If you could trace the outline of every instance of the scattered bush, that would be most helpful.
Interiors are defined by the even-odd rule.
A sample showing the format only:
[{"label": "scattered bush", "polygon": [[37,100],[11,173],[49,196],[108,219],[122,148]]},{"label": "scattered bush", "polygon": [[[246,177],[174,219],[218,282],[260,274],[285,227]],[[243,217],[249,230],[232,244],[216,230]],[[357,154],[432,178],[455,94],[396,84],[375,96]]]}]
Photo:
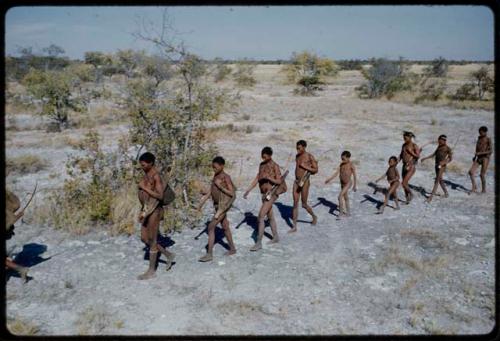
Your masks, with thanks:
[{"label": "scattered bush", "polygon": [[23,84],[26,85],[28,91],[33,97],[42,101],[42,108],[41,115],[48,117],[60,125],[67,127],[68,123],[68,109],[80,110],[75,99],[71,99],[71,79],[67,73],[58,71],[40,71],[32,69],[23,79]]},{"label": "scattered bush", "polygon": [[125,149],[113,154],[105,154],[100,145],[100,137],[95,131],[89,131],[82,142],[76,145],[84,152],[84,156],[72,156],[66,164],[66,171],[69,178],[65,181],[62,189],[53,191],[46,201],[46,205],[40,209],[41,222],[53,224],[57,228],[65,229],[76,234],[82,234],[88,232],[91,226],[98,224],[108,224],[113,222],[112,209],[118,205],[112,201],[121,199],[112,194],[132,181],[134,176],[131,164],[127,162]]},{"label": "scattered bush", "polygon": [[458,100],[458,101],[473,100],[477,100],[477,96],[474,92],[474,84],[468,83],[461,85],[456,91],[455,94],[451,96],[451,99]]},{"label": "scattered bush", "polygon": [[430,78],[425,78],[420,85],[419,94],[415,99],[415,103],[419,103],[425,100],[435,101],[442,97],[444,93],[446,86],[446,80],[442,80],[438,79],[438,80]]},{"label": "scattered bush", "polygon": [[484,66],[476,71],[471,72],[470,76],[473,83],[475,84],[477,92],[477,98],[481,101],[484,97],[485,93],[489,91],[489,92],[494,93],[494,84],[493,79],[489,76],[488,69]]},{"label": "scattered bush", "polygon": [[225,79],[232,73],[231,68],[225,64],[221,58],[215,58],[214,62],[215,66],[214,75],[214,81],[217,82],[223,81]]},{"label": "scattered bush", "polygon": [[233,73],[233,77],[239,87],[253,87],[256,83],[256,81],[253,75],[254,69],[255,69],[255,65],[246,63],[244,62],[240,62],[238,63],[237,63],[235,72]]},{"label": "scattered bush", "polygon": [[37,326],[23,319],[17,318],[7,318],[7,328],[12,334],[17,335],[36,335],[40,332],[40,328]]},{"label": "scattered bush", "polygon": [[45,160],[36,155],[29,154],[11,158],[6,158],[6,172],[7,174],[11,173],[23,175],[36,173],[47,168],[49,163]]},{"label": "scattered bush", "polygon": [[367,83],[358,88],[357,89],[361,98],[378,98],[385,96],[390,99],[398,92],[407,90],[411,90],[416,80],[416,75],[408,73],[408,66],[401,57],[399,61],[392,61],[382,58],[372,60],[372,66],[368,69],[363,69],[362,72],[363,76],[367,79]]},{"label": "scattered bush", "polygon": [[85,308],[79,315],[78,318],[75,322],[77,329],[78,334],[83,335],[90,335],[105,334],[114,325],[116,325],[116,321],[113,322],[112,315],[100,306],[96,307],[93,306]]},{"label": "scattered bush", "polygon": [[281,70],[286,73],[288,81],[300,86],[294,91],[296,94],[307,95],[312,95],[317,91],[322,89],[321,85],[325,83],[323,79],[326,76],[335,76],[338,72],[338,67],[332,60],[325,58],[321,58],[311,53],[306,51],[299,53],[293,53],[292,55],[290,64],[286,65]]},{"label": "scattered bush", "polygon": [[424,69],[424,75],[428,76],[429,77],[436,77],[441,78],[446,77],[448,72],[449,64],[447,60],[441,57],[438,58],[433,60],[430,65],[425,68]]}]

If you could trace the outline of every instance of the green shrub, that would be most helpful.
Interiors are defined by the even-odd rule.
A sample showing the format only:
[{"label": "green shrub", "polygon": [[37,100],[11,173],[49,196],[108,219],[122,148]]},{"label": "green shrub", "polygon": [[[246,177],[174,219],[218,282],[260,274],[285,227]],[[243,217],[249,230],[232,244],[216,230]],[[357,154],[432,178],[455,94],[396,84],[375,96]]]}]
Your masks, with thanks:
[{"label": "green shrub", "polygon": [[338,74],[339,67],[332,60],[325,58],[321,58],[312,53],[305,51],[298,53],[293,53],[289,64],[285,65],[281,70],[286,74],[288,82],[295,84],[300,86],[294,91],[296,94],[307,95],[312,95],[317,91],[322,89],[321,85],[324,84],[324,77],[329,76],[334,76]]}]

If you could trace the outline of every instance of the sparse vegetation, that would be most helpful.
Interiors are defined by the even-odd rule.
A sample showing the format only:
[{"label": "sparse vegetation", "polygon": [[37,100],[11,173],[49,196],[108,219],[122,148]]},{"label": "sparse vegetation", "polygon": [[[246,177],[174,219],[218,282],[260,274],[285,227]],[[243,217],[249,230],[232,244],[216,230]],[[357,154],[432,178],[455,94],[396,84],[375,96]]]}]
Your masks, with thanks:
[{"label": "sparse vegetation", "polygon": [[410,74],[408,70],[409,68],[408,64],[401,58],[397,61],[391,61],[383,58],[379,58],[372,61],[370,68],[361,70],[367,82],[358,88],[357,89],[361,98],[379,98],[385,96],[389,99],[393,97],[395,93],[412,89],[417,77],[413,74]]},{"label": "sparse vegetation", "polygon": [[121,321],[114,321],[110,313],[100,306],[96,307],[92,306],[86,308],[79,314],[78,319],[74,322],[77,329],[77,333],[81,335],[89,335],[106,334],[106,331],[110,332],[110,328],[114,325],[116,328],[116,323],[119,323]]},{"label": "sparse vegetation", "polygon": [[221,58],[215,58],[214,61],[215,66],[214,73],[214,78],[215,82],[220,82],[224,80],[230,75],[232,71],[231,68],[224,63],[223,62]]},{"label": "sparse vegetation", "polygon": [[23,84],[26,85],[28,91],[34,98],[42,101],[42,109],[40,114],[48,117],[57,123],[61,127],[67,127],[69,118],[68,109],[78,110],[75,100],[71,98],[71,87],[70,78],[67,73],[59,71],[44,71],[32,70],[23,78]]},{"label": "sparse vegetation", "polygon": [[233,74],[233,77],[236,83],[240,87],[253,87],[256,83],[253,73],[254,73],[255,65],[247,63],[246,61],[241,61],[236,64],[236,68]]},{"label": "sparse vegetation", "polygon": [[36,173],[47,168],[48,164],[47,160],[43,159],[36,155],[29,154],[20,156],[6,159],[6,173],[8,174],[10,173],[22,175]]},{"label": "sparse vegetation", "polygon": [[294,90],[295,93],[306,96],[309,95],[314,95],[318,91],[323,89],[322,87],[325,83],[324,78],[327,76],[333,76],[337,75],[339,68],[333,61],[327,58],[321,58],[314,54],[306,51],[299,53],[292,53],[291,62],[283,67],[282,71],[286,73],[288,82],[298,85],[299,87]]},{"label": "sparse vegetation", "polygon": [[23,319],[17,317],[15,318],[7,318],[7,328],[12,334],[20,336],[31,336],[38,335],[40,331],[40,328],[34,324]]}]

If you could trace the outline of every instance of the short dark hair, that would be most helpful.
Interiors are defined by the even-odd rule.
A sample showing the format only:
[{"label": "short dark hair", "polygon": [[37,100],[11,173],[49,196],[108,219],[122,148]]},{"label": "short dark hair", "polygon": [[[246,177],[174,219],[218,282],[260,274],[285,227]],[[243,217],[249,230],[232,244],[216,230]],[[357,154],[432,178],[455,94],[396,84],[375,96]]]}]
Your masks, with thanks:
[{"label": "short dark hair", "polygon": [[347,156],[345,157],[349,158],[351,157],[351,153],[348,151],[343,151],[341,155],[342,156]]},{"label": "short dark hair", "polygon": [[154,164],[156,159],[156,158],[153,154],[149,152],[145,152],[139,157],[139,161],[142,161],[150,164]]},{"label": "short dark hair", "polygon": [[438,139],[442,139],[446,141],[447,140],[447,136],[443,134],[439,136]]},{"label": "short dark hair", "polygon": [[413,132],[409,131],[403,131],[403,136],[407,136],[415,138],[416,137]]},{"label": "short dark hair", "polygon": [[212,161],[212,163],[216,163],[221,165],[225,165],[225,160],[224,158],[220,156],[216,156]]},{"label": "short dark hair", "polygon": [[307,147],[307,142],[304,140],[299,140],[299,142],[298,140],[296,144],[297,146],[300,145],[304,147]]},{"label": "short dark hair", "polygon": [[398,158],[397,157],[393,155],[394,156],[392,156],[388,159],[390,160],[388,161],[393,160],[397,162]]},{"label": "short dark hair", "polygon": [[485,126],[481,126],[479,129],[480,133],[482,131],[483,132],[487,132],[488,130],[489,129]]},{"label": "short dark hair", "polygon": [[261,154],[262,155],[266,154],[267,155],[272,156],[273,152],[271,147],[267,146],[262,149]]}]

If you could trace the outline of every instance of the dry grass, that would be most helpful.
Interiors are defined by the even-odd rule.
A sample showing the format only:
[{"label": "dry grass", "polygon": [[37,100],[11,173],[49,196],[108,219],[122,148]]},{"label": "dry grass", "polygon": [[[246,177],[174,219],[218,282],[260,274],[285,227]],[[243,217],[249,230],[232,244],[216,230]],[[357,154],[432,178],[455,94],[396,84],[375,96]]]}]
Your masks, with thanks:
[{"label": "dry grass", "polygon": [[36,173],[47,168],[49,164],[46,160],[39,157],[35,155],[29,154],[20,156],[6,159],[6,174],[12,173],[22,175]]},{"label": "dry grass", "polygon": [[464,165],[455,161],[454,161],[450,163],[450,164],[446,166],[446,170],[460,175],[465,175],[467,172],[468,171]]},{"label": "dry grass", "polygon": [[17,318],[7,318],[7,328],[11,333],[15,335],[19,335],[30,336],[37,335],[40,331],[39,327],[35,325],[32,323],[20,318],[16,317]]},{"label": "dry grass", "polygon": [[125,234],[130,235],[134,234],[135,230],[134,224],[136,223],[140,207],[139,206],[139,201],[137,197],[137,187],[132,185],[121,189],[114,197],[111,204],[111,216],[112,224],[110,228],[111,235]]},{"label": "dry grass", "polygon": [[105,334],[107,329],[114,323],[111,319],[110,314],[103,308],[99,306],[95,307],[91,306],[82,311],[75,322],[75,325],[77,329],[77,333],[81,335],[88,335]]},{"label": "dry grass", "polygon": [[417,240],[420,245],[424,247],[437,247],[443,249],[447,247],[447,244],[445,240],[441,238],[438,234],[431,230],[427,229],[415,228],[411,228],[413,229],[401,230],[401,237],[409,237]]}]

